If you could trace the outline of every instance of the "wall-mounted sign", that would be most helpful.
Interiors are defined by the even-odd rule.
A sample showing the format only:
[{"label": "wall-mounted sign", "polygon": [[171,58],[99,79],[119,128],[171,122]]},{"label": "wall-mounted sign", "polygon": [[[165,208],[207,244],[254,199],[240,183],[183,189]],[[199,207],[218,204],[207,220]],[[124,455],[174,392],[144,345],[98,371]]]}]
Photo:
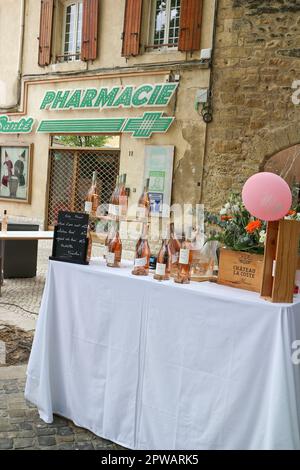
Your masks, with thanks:
[{"label": "wall-mounted sign", "polygon": [[111,88],[106,87],[68,90],[57,90],[59,91],[50,90],[46,91],[40,106],[40,110],[48,109],[57,111],[75,109],[79,110],[96,109],[107,109],[153,107],[164,107],[168,105],[176,90],[178,83],[161,83],[159,84],[144,84],[138,87],[130,86],[123,87],[121,86],[115,86]]},{"label": "wall-mounted sign", "polygon": [[158,213],[164,217],[170,217],[169,209],[171,202],[172,181],[173,175],[174,146],[147,146],[145,148],[145,156],[144,179],[149,178],[149,193],[152,213]]},{"label": "wall-mounted sign", "polygon": [[32,132],[33,127],[34,123],[34,119],[31,117],[22,118],[18,121],[10,121],[7,116],[3,115],[1,116],[0,117],[0,133],[3,134],[26,134]]},{"label": "wall-mounted sign", "polygon": [[36,132],[43,133],[55,133],[59,134],[68,133],[83,133],[87,134],[102,133],[106,134],[113,133],[131,133],[134,138],[150,138],[153,133],[166,133],[174,120],[174,117],[164,117],[162,112],[147,112],[142,117],[134,118],[119,118],[85,119],[55,120],[42,120]]},{"label": "wall-mounted sign", "polygon": [[[137,87],[131,86],[122,86],[80,89],[51,91],[46,91],[40,106],[40,110],[51,110],[55,111],[72,110],[107,109],[153,107],[164,107],[168,105],[178,86],[178,83],[162,83],[158,84],[144,84]],[[129,133],[136,138],[150,138],[153,133],[167,133],[175,117],[167,117],[161,112],[145,112],[141,117],[121,117],[90,119],[56,119],[42,120],[39,124],[36,132],[54,134],[75,133],[96,134]],[[23,118],[18,121],[9,121],[8,116],[0,116],[0,133],[11,134],[28,133],[32,132],[34,121],[32,117]]]}]

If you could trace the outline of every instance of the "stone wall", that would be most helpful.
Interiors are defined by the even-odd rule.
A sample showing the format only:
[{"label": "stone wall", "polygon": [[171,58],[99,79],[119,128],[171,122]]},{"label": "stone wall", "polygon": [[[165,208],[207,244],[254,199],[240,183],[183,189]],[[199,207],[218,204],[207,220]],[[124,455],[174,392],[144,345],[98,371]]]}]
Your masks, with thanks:
[{"label": "stone wall", "polygon": [[208,127],[202,199],[208,208],[216,210],[221,206],[231,189],[239,190],[247,178],[264,167],[265,162],[274,154],[293,145],[300,143],[300,105],[296,106],[292,101],[292,84],[294,80],[300,80],[300,0],[219,0],[212,79],[214,120]]}]

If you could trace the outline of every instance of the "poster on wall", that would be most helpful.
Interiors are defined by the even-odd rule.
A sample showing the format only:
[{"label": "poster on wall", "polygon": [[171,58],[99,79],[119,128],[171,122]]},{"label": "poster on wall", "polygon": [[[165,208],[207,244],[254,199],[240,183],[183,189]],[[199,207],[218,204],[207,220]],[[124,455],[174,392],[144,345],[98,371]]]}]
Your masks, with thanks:
[{"label": "poster on wall", "polygon": [[155,215],[165,217],[169,217],[169,208],[171,204],[172,181],[173,177],[174,146],[145,146],[145,164],[144,177],[145,179],[149,178],[149,194],[151,206],[151,215]]},{"label": "poster on wall", "polygon": [[33,145],[27,146],[0,146],[0,179],[1,183],[0,188],[0,200],[7,200],[19,202],[30,203],[31,191],[31,178],[32,156],[32,151]]}]

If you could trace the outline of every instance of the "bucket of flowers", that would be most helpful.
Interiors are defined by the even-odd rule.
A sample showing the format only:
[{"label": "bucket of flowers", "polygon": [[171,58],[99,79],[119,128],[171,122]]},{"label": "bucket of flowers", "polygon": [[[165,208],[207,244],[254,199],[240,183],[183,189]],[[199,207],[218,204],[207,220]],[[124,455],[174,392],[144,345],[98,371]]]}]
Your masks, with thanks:
[{"label": "bucket of flowers", "polygon": [[[263,273],[264,252],[266,237],[266,222],[260,220],[252,216],[247,210],[244,205],[240,194],[231,193],[228,202],[222,207],[218,215],[206,213],[206,228],[208,232],[208,239],[213,240],[218,240],[221,247],[219,251],[219,266],[218,283],[228,285],[258,292],[260,292]],[[284,219],[300,221],[300,214],[299,207],[289,211]]]},{"label": "bucket of flowers", "polygon": [[[240,194],[231,193],[228,202],[222,207],[218,215],[206,213],[206,227],[209,235],[208,240],[218,240],[221,247],[219,251],[219,266],[218,283],[253,291],[260,292],[263,272],[264,250],[266,235],[266,222],[257,219],[248,212],[243,203]],[[300,212],[297,210],[290,210],[284,219],[300,221]]]},{"label": "bucket of flowers", "polygon": [[219,215],[215,215],[210,213],[206,213],[206,223],[209,234],[209,239],[218,240],[220,244],[218,283],[249,290],[259,292],[261,284],[263,268],[263,262],[264,244],[266,237],[266,223],[251,216],[245,207],[239,194],[232,193],[226,203],[222,208]]}]

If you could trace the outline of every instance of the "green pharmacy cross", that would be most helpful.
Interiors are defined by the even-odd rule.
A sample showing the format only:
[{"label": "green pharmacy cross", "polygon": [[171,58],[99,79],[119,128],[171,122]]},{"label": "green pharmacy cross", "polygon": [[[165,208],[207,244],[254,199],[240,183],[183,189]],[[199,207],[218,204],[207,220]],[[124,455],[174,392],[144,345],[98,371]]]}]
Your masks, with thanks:
[{"label": "green pharmacy cross", "polygon": [[163,112],[146,112],[141,118],[114,118],[104,119],[106,118],[94,119],[46,120],[41,121],[37,130],[38,133],[122,133],[132,133],[132,136],[136,138],[150,138],[153,133],[166,133],[174,120],[174,117],[163,117]]},{"label": "green pharmacy cross", "polygon": [[172,123],[174,119],[173,117],[163,117],[163,113],[159,112],[149,112],[144,114],[142,118],[129,118],[126,123],[123,129],[123,132],[132,133],[133,137],[138,138],[147,138],[151,137],[153,133],[159,132],[160,133],[164,133],[168,130]]}]

